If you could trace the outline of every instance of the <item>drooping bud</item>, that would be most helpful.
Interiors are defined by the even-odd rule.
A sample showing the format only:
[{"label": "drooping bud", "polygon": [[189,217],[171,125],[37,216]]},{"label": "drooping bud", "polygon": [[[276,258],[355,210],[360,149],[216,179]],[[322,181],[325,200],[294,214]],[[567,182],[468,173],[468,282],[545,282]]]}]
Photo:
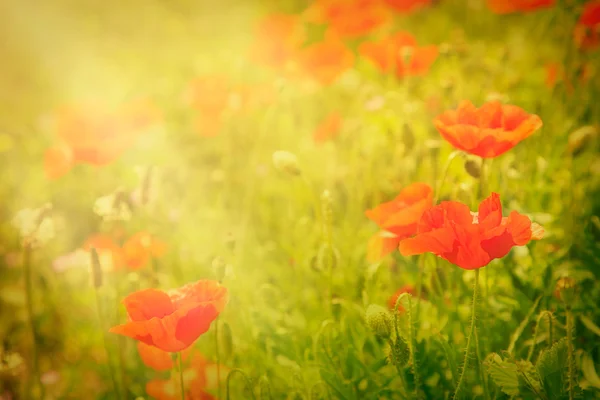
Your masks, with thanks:
[{"label": "drooping bud", "polygon": [[287,173],[295,176],[300,174],[301,172],[297,158],[293,153],[286,151],[275,151],[272,156],[273,166],[279,171]]},{"label": "drooping bud", "polygon": [[472,177],[476,179],[479,179],[481,175],[481,162],[479,162],[472,158],[468,158],[465,162],[464,167],[466,172]]},{"label": "drooping bud", "polygon": [[569,135],[568,140],[568,150],[570,154],[574,157],[580,154],[591,141],[598,134],[596,127],[592,126],[585,126],[576,130]]},{"label": "drooping bud", "polygon": [[390,363],[397,367],[403,367],[407,365],[410,358],[410,350],[408,345],[406,341],[402,336],[398,336],[392,341],[388,356]]},{"label": "drooping bud", "polygon": [[555,293],[559,299],[563,301],[567,307],[571,307],[575,299],[577,288],[575,279],[568,277],[561,277],[557,282],[555,290]]},{"label": "drooping bud", "polygon": [[386,339],[390,338],[392,331],[393,325],[393,321],[392,317],[388,311],[383,306],[372,304],[367,307],[366,313],[366,321],[369,328],[378,336]]}]

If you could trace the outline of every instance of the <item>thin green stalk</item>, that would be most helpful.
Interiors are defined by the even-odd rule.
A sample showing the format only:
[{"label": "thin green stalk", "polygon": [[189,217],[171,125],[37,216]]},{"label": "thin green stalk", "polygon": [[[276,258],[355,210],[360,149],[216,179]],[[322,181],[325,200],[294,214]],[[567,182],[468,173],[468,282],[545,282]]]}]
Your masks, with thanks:
[{"label": "thin green stalk", "polygon": [[452,162],[458,155],[462,154],[462,152],[457,150],[457,151],[452,152],[449,156],[447,160],[442,173],[442,177],[436,188],[435,196],[434,200],[434,204],[436,204],[439,199],[441,195],[441,191],[445,182],[450,167]]},{"label": "thin green stalk", "polygon": [[215,347],[217,375],[217,392],[218,396],[216,397],[220,398],[221,396],[221,375],[220,362],[219,339],[219,329],[218,331],[219,323],[219,319],[217,318],[214,323],[215,325],[214,331],[215,333]]},{"label": "thin green stalk", "polygon": [[180,388],[181,400],[185,400],[186,396],[185,395],[185,388],[183,376],[183,365],[182,356],[181,352],[178,352],[177,355],[178,362],[179,374]]},{"label": "thin green stalk", "polygon": [[487,163],[485,158],[481,159],[480,173],[478,189],[478,196],[477,194],[478,201],[482,200],[484,197],[487,182],[486,181],[486,167]]},{"label": "thin green stalk", "polygon": [[425,253],[419,256],[418,266],[417,289],[416,296],[417,294],[417,302],[415,314],[415,320],[419,320],[420,308],[421,299],[422,293],[422,288],[424,271],[424,267]]},{"label": "thin green stalk", "polygon": [[43,398],[44,396],[44,388],[41,382],[40,375],[37,341],[37,335],[35,327],[35,323],[33,305],[33,289],[31,263],[31,255],[32,249],[30,243],[25,243],[23,250],[23,269],[25,280],[26,302],[27,312],[30,331],[32,342],[32,357],[33,385],[27,389],[30,397],[32,389],[35,393]]},{"label": "thin green stalk", "polygon": [[567,306],[566,315],[567,342],[568,352],[568,386],[569,400],[574,400],[576,382],[575,381],[575,363],[573,341],[574,325],[573,318],[573,314],[570,306]]},{"label": "thin green stalk", "polygon": [[549,334],[549,343],[548,347],[550,348],[553,344],[553,319],[551,314],[549,313],[548,312],[548,316]]},{"label": "thin green stalk", "polygon": [[529,350],[528,355],[526,361],[530,361],[533,355],[536,345],[539,331],[540,325],[544,316],[548,316],[548,318],[551,318],[550,314],[548,311],[544,311],[540,313],[536,322],[535,330],[534,331],[532,344]]},{"label": "thin green stalk", "polygon": [[416,347],[416,340],[412,315],[412,296],[408,295],[408,306],[407,310],[408,322],[409,342],[410,344],[412,363],[411,362],[414,381],[415,389],[415,398],[419,399],[421,398],[420,387],[421,387],[420,376],[418,368],[418,363]]},{"label": "thin green stalk", "polygon": [[103,339],[103,344],[106,352],[109,374],[113,385],[113,389],[115,394],[118,399],[121,399],[121,393],[116,376],[113,364],[111,360],[111,353],[105,327],[106,325],[103,311],[102,310],[100,298],[99,289],[100,288],[94,287],[94,292],[97,311]]},{"label": "thin green stalk", "polygon": [[467,341],[462,369],[457,383],[455,392],[452,399],[458,399],[465,379],[466,371],[468,367],[469,356],[472,344],[474,334],[475,330],[478,298],[479,294],[478,293],[479,273],[479,269],[475,269],[475,281],[474,283],[473,294],[471,316],[471,321]]},{"label": "thin green stalk", "polygon": [[526,327],[535,311],[542,297],[541,294],[535,301],[525,318],[521,323],[517,329],[513,334],[507,350],[508,354],[512,354],[517,341]]},{"label": "thin green stalk", "polygon": [[476,349],[477,365],[481,381],[482,381],[485,399],[488,400],[490,399],[489,392],[488,383],[485,371],[484,371],[481,353],[479,339],[477,322],[476,320],[476,324],[474,332],[475,338]]},{"label": "thin green stalk", "polygon": [[228,373],[226,380],[226,400],[230,400],[231,399],[230,392],[230,383],[233,375],[237,373],[241,375],[244,379],[246,385],[246,389],[250,392],[252,400],[253,399],[255,399],[254,391],[253,393],[251,386],[251,383],[248,377],[241,369],[235,368]]}]

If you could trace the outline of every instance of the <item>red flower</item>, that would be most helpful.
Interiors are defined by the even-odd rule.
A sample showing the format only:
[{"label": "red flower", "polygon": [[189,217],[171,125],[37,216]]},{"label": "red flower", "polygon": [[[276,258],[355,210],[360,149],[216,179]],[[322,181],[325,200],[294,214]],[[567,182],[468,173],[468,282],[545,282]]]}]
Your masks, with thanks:
[{"label": "red flower", "polygon": [[111,236],[103,234],[97,234],[88,238],[82,246],[83,250],[90,252],[93,247],[97,251],[101,265],[105,266],[105,268],[113,270],[118,269],[123,265],[123,257],[121,249]]},{"label": "red flower", "polygon": [[110,329],[111,332],[130,337],[168,352],[179,352],[191,346],[195,340],[209,329],[210,325],[224,308],[228,301],[228,290],[215,281],[202,280],[168,292],[155,289],[147,289],[135,292],[127,296],[123,301],[128,313],[130,321],[125,324],[116,326]]},{"label": "red flower", "polygon": [[159,258],[163,256],[166,251],[166,244],[146,232],[139,232],[134,235],[125,242],[122,248],[123,259],[127,267],[131,270],[137,270],[147,265],[151,258]]},{"label": "red flower", "polygon": [[328,24],[332,32],[339,37],[344,38],[354,38],[366,35],[378,28],[382,26],[390,20],[390,16],[386,9],[382,6],[378,0],[317,0],[307,12],[309,21],[319,23]]},{"label": "red flower", "polygon": [[399,32],[387,38],[374,42],[364,42],[359,48],[359,53],[372,62],[384,73],[395,73],[398,78],[409,76],[421,76],[426,74],[437,57],[438,51],[437,46],[429,46],[419,47],[414,37],[408,33],[404,32]]},{"label": "red flower", "polygon": [[418,9],[428,6],[432,3],[432,0],[384,0],[384,3],[395,11],[399,13],[406,14],[410,13]]},{"label": "red flower", "polygon": [[[416,296],[416,290],[413,285],[407,284],[397,290],[393,295],[389,297],[388,302],[388,307],[393,310],[398,299],[403,293],[407,293],[413,296]],[[404,312],[405,310],[403,306],[400,303],[398,306],[398,312]],[[421,297],[424,298],[424,293],[422,290]]]},{"label": "red flower", "polygon": [[491,11],[497,14],[504,14],[520,12],[532,12],[536,10],[553,6],[556,0],[487,0],[487,4]]},{"label": "red flower", "polygon": [[[217,364],[206,361],[199,353],[195,353],[192,358],[191,365],[183,370],[183,376],[186,400],[217,400],[210,392],[218,388],[217,369]],[[165,380],[157,379],[149,381],[146,385],[146,391],[148,395],[158,400],[181,400],[179,376],[177,375],[169,380]],[[223,366],[219,366],[222,379],[227,376],[229,369]]]},{"label": "red flower", "polygon": [[341,115],[337,112],[333,112],[328,115],[317,127],[314,132],[313,137],[315,142],[320,143],[324,142],[337,136],[341,130],[342,124],[342,120]]},{"label": "red flower", "polygon": [[328,85],[334,82],[339,76],[353,65],[354,61],[354,54],[340,41],[331,37],[324,41],[313,44],[301,50],[298,56],[298,63],[304,73],[312,77],[323,85]]},{"label": "red flower", "polygon": [[121,154],[134,145],[138,137],[157,117],[157,111],[145,101],[130,104],[117,111],[108,111],[89,106],[81,106],[69,107],[59,110],[56,121],[56,133],[60,140],[56,146],[46,150],[44,166],[47,176],[52,179],[58,178],[64,174],[77,163],[85,163],[98,166],[109,164],[121,156]]},{"label": "red flower", "polygon": [[304,40],[304,33],[301,27],[299,19],[297,15],[277,14],[272,14],[262,19],[259,23],[254,42],[251,48],[250,57],[261,64],[280,70],[284,69],[288,63],[294,59],[297,50]]},{"label": "red flower", "polygon": [[586,3],[578,21],[575,27],[574,34],[575,41],[579,47],[585,50],[592,50],[600,47],[600,1],[596,0]]},{"label": "red flower", "polygon": [[531,240],[537,240],[543,237],[543,229],[538,224],[532,223],[529,218],[514,211],[507,217],[502,217],[502,208],[498,194],[493,193],[480,204],[478,213],[472,214],[467,206],[459,202],[448,201],[440,204],[426,211],[420,219],[416,236],[412,238],[402,240],[399,247],[402,255],[406,256],[431,252],[464,269],[477,269],[485,266],[493,259],[504,257],[512,247],[525,245]]},{"label": "red flower", "polygon": [[519,107],[512,105],[503,105],[496,101],[485,103],[482,107],[478,108],[468,101],[463,101],[456,110],[447,111],[438,116],[434,121],[436,127],[442,136],[456,148],[475,155],[486,158],[496,157],[511,149],[518,143],[532,134],[542,126],[542,121],[537,115],[529,114]]},{"label": "red flower", "polygon": [[381,204],[375,208],[365,212],[366,216],[377,224],[382,230],[370,239],[368,246],[368,260],[375,261],[395,250],[401,240],[415,234],[417,229],[417,224],[423,213],[432,206],[433,198],[433,190],[429,185],[422,183],[413,183],[402,190],[394,200]]},{"label": "red flower", "polygon": [[[549,63],[545,66],[546,72],[546,77],[545,84],[549,89],[553,89],[557,83],[563,83],[565,86],[568,93],[572,93],[574,89],[574,85],[568,77],[562,65],[558,63]],[[578,80],[580,84],[584,84],[589,81],[593,74],[593,70],[590,64],[583,64],[579,72]]]}]

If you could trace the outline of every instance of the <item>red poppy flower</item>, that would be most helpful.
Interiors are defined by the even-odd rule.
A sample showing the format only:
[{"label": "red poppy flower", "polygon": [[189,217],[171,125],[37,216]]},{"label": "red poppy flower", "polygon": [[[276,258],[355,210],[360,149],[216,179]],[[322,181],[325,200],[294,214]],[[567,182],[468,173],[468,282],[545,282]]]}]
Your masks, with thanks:
[{"label": "red poppy flower", "polygon": [[300,24],[298,16],[285,14],[273,14],[266,17],[260,21],[257,29],[255,39],[251,47],[250,54],[251,59],[259,63],[275,69],[282,70],[286,67],[289,62],[293,60],[297,50],[304,40],[304,32]]},{"label": "red poppy flower", "polygon": [[298,62],[300,67],[304,73],[312,77],[323,85],[328,85],[334,82],[339,76],[353,65],[354,61],[354,55],[342,42],[333,38],[329,38],[324,41],[313,44],[301,50],[298,56]]},{"label": "red poppy flower", "polygon": [[511,149],[518,143],[532,134],[542,126],[542,121],[537,115],[529,114],[519,107],[512,105],[503,105],[496,101],[489,102],[478,108],[468,101],[463,101],[456,110],[447,111],[438,116],[434,121],[436,127],[442,136],[456,148],[475,155],[486,158],[496,157]]},{"label": "red poppy flower", "polygon": [[[157,371],[165,371],[173,369],[175,364],[172,357],[172,353],[161,350],[156,347],[146,344],[138,340],[137,345],[138,353],[144,365]],[[187,348],[189,349],[182,351],[182,358],[184,362],[189,355],[191,348]]]},{"label": "red poppy flower", "polygon": [[119,269],[123,263],[123,255],[121,249],[111,236],[103,234],[99,234],[89,237],[82,246],[83,250],[90,252],[93,247],[97,251],[101,265],[105,268],[112,270]]},{"label": "red poppy flower", "polygon": [[[416,289],[412,284],[407,284],[398,289],[393,295],[389,297],[388,302],[388,307],[393,310],[398,299],[403,293],[407,293],[413,296],[416,296]],[[400,303],[398,306],[398,312],[404,312],[405,310],[403,306]],[[424,298],[424,292],[422,289],[421,298]]]},{"label": "red poppy flower", "polygon": [[317,0],[307,11],[307,19],[312,22],[318,23],[327,24],[333,33],[340,38],[354,38],[366,35],[390,21],[390,15],[378,0]]},{"label": "red poppy flower", "polygon": [[385,4],[398,13],[407,14],[424,7],[429,6],[432,2],[432,0],[384,0]]},{"label": "red poppy flower", "polygon": [[123,302],[127,310],[130,322],[110,328],[110,332],[130,337],[168,352],[178,352],[186,349],[201,335],[209,329],[210,325],[224,308],[228,300],[228,291],[217,282],[208,280],[201,280],[167,292],[156,289],[148,289],[135,292],[127,296]]},{"label": "red poppy flower", "polygon": [[504,14],[520,12],[532,12],[541,9],[550,7],[554,5],[555,0],[487,0],[487,4],[491,11],[497,14]]},{"label": "red poppy flower", "polygon": [[342,120],[341,115],[337,112],[332,112],[318,125],[313,135],[314,141],[318,143],[324,142],[337,136],[341,130],[342,124]]},{"label": "red poppy flower", "polygon": [[372,62],[384,73],[395,73],[397,77],[401,78],[407,76],[421,76],[427,73],[438,55],[438,50],[436,46],[429,46],[419,47],[414,37],[408,33],[404,32],[399,32],[391,36],[375,42],[364,42],[359,48],[359,53]]},{"label": "red poppy flower", "polygon": [[124,244],[122,248],[123,259],[127,267],[132,270],[137,270],[147,265],[151,258],[159,258],[163,256],[166,251],[166,244],[152,236],[147,232],[139,232],[128,239]]},{"label": "red poppy flower", "polygon": [[524,246],[531,240],[541,239],[543,235],[543,229],[537,224],[531,222],[529,218],[514,211],[507,217],[502,217],[502,209],[499,194],[493,193],[481,202],[478,213],[471,213],[469,207],[459,202],[447,201],[427,210],[420,219],[415,237],[405,239],[400,242],[399,248],[402,255],[406,256],[431,252],[464,269],[477,269],[485,266],[493,259],[504,257],[513,246]]},{"label": "red poppy flower", "polygon": [[583,50],[593,50],[600,47],[600,1],[596,0],[586,3],[574,30],[574,36],[576,44]]},{"label": "red poppy flower", "polygon": [[383,203],[373,209],[365,211],[366,216],[377,224],[383,230],[370,239],[368,246],[368,260],[375,261],[395,250],[401,240],[415,234],[417,229],[417,224],[423,213],[432,206],[433,200],[433,191],[431,187],[424,183],[413,183],[402,190],[398,196],[393,200],[389,202]]},{"label": "red poppy flower", "polygon": [[[190,367],[184,369],[183,376],[186,400],[216,400],[216,397],[209,393],[218,388],[217,369],[217,364],[206,361],[199,353],[194,353]],[[181,396],[180,391],[179,377],[178,375],[169,380],[163,380],[157,379],[149,381],[146,385],[146,391],[148,395],[158,400],[180,400]],[[219,366],[221,373],[221,379],[227,376],[229,369],[223,366]]]},{"label": "red poppy flower", "polygon": [[61,142],[46,152],[44,165],[47,176],[52,179],[60,177],[77,163],[85,163],[98,166],[102,166],[111,163],[129,148],[133,146],[138,137],[157,117],[157,112],[149,103],[142,101],[126,105],[116,112],[108,111],[92,106],[82,106],[68,107],[59,111],[56,120],[56,133]]}]

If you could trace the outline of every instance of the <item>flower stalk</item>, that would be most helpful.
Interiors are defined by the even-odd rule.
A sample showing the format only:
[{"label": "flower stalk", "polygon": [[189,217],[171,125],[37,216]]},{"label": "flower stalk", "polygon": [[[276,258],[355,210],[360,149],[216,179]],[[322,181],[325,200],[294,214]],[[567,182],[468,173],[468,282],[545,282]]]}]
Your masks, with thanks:
[{"label": "flower stalk", "polygon": [[469,356],[471,350],[472,344],[475,334],[475,329],[477,314],[477,308],[479,296],[478,289],[479,291],[479,269],[475,269],[475,281],[474,283],[473,294],[471,316],[471,320],[470,324],[469,333],[467,339],[463,364],[453,397],[454,400],[460,398],[460,394],[464,384],[466,372],[468,368]]},{"label": "flower stalk", "polygon": [[185,389],[184,381],[183,376],[183,364],[181,351],[177,353],[178,364],[179,374],[180,388],[181,400],[186,400]]},{"label": "flower stalk", "polygon": [[37,334],[35,326],[35,319],[33,305],[33,286],[32,281],[31,258],[32,248],[30,243],[26,242],[23,249],[23,269],[25,280],[26,301],[28,321],[29,325],[32,342],[32,361],[33,385],[28,389],[30,396],[32,390],[35,394],[31,397],[36,397],[39,395],[41,399],[44,397],[40,374],[37,341]]}]

